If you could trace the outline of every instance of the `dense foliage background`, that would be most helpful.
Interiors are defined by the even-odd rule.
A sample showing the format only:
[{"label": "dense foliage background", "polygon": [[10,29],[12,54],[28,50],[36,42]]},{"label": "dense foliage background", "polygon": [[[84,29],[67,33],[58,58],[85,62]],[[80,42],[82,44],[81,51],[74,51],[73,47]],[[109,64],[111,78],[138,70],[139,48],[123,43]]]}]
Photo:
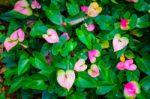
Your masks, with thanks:
[{"label": "dense foliage background", "polygon": [[[19,43],[9,51],[4,50],[2,54],[0,54],[0,65],[1,71],[6,69],[5,73],[0,74],[2,81],[0,81],[0,99],[4,99],[9,96],[12,99],[37,99],[39,96],[43,99],[56,99],[59,97],[65,97],[68,99],[96,99],[100,98],[113,99],[117,99],[124,98],[124,84],[131,81],[135,81],[139,84],[141,91],[136,97],[139,99],[149,99],[150,95],[150,0],[139,0],[136,2],[128,2],[125,0],[95,0],[103,10],[95,17],[86,17],[87,15],[79,8],[82,6],[89,6],[92,0],[38,0],[41,6],[41,9],[32,9],[32,15],[25,15],[13,10],[16,0],[11,0],[5,4],[0,2],[0,41],[2,45],[6,38],[10,36],[14,31],[20,28],[25,32],[25,38],[23,42]],[[90,76],[86,70],[81,72],[75,72],[75,82],[69,91],[59,85],[57,81],[57,70],[74,70],[75,63],[81,58],[85,59],[88,70],[92,63],[90,63],[88,56],[88,51],[95,49],[100,52],[100,56],[96,58],[95,64],[98,66],[100,74],[95,78]],[[133,59],[137,67],[137,69],[133,71],[127,70],[118,70],[116,67],[117,63],[120,62],[120,58],[123,53],[127,59]],[[121,50],[117,52],[114,52],[112,42],[114,37],[117,33],[129,39],[129,44]],[[42,36],[42,35],[47,33],[48,28],[56,30],[59,37],[59,42],[51,44],[47,42]],[[123,31],[120,27],[120,20],[122,19],[129,20],[129,29]],[[94,24],[96,28],[92,31],[88,31],[85,24]],[[61,36],[62,32],[67,32],[71,39],[67,40],[65,36]],[[29,7],[31,7],[32,0],[28,0]]]}]

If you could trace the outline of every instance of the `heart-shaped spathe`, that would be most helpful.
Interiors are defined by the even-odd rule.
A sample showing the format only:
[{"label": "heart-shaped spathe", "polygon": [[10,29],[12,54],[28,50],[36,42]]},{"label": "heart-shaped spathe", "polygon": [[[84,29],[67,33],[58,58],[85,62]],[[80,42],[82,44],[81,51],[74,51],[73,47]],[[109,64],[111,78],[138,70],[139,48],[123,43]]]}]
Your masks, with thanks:
[{"label": "heart-shaped spathe", "polygon": [[61,86],[69,91],[73,84],[75,79],[75,72],[72,70],[67,70],[66,72],[63,70],[58,70],[57,75],[57,81],[59,84]]},{"label": "heart-shaped spathe", "polygon": [[7,51],[11,50],[13,47],[17,45],[18,41],[22,42],[24,40],[25,34],[23,30],[21,29],[19,29],[15,31],[11,34],[10,39],[9,37],[5,39],[7,40],[4,41],[4,46]]},{"label": "heart-shaped spathe", "polygon": [[94,63],[96,61],[96,57],[99,57],[100,56],[100,52],[97,50],[91,50],[89,51],[88,52],[88,56],[91,63]]},{"label": "heart-shaped spathe", "polygon": [[88,73],[91,77],[95,77],[99,76],[100,72],[99,74],[99,70],[96,64],[92,64],[89,70],[88,69]]},{"label": "heart-shaped spathe", "polygon": [[21,0],[17,1],[14,7],[14,10],[20,13],[28,16],[32,15],[32,11],[30,7],[29,8],[29,3],[25,0]]},{"label": "heart-shaped spathe", "polygon": [[87,65],[85,64],[85,60],[83,59],[79,59],[76,63],[74,67],[74,70],[78,72],[85,71],[87,69]]},{"label": "heart-shaped spathe", "polygon": [[124,64],[125,64],[125,69],[133,71],[137,69],[137,66],[133,63],[133,59],[129,59],[131,60],[126,60]]},{"label": "heart-shaped spathe", "polygon": [[53,29],[48,29],[47,32],[47,34],[44,34],[43,37],[48,43],[55,43],[59,42],[59,38],[56,31]]},{"label": "heart-shaped spathe", "polygon": [[13,41],[9,38],[6,38],[4,42],[4,46],[6,50],[7,51],[11,50],[13,47],[17,45],[18,41],[18,40]]},{"label": "heart-shaped spathe", "polygon": [[114,52],[118,51],[122,49],[127,46],[129,42],[128,38],[124,37],[121,37],[120,34],[116,34],[114,38],[113,39],[113,44]]}]

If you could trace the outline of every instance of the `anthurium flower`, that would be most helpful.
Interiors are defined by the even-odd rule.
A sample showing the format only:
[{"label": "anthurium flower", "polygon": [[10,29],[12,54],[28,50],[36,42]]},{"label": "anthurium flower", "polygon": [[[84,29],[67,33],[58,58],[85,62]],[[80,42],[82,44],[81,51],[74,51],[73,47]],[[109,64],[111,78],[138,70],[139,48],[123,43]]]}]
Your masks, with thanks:
[{"label": "anthurium flower", "polygon": [[131,60],[127,60],[124,62],[119,62],[116,67],[118,70],[128,70],[133,71],[137,69],[137,66],[133,63],[133,59],[129,59]]},{"label": "anthurium flower", "polygon": [[93,31],[95,29],[95,25],[93,24],[87,24],[89,25],[85,24],[85,28],[86,27],[88,31]]},{"label": "anthurium flower", "polygon": [[134,63],[133,65],[133,59],[129,59],[131,60],[126,60],[125,63],[125,68],[128,70],[132,70],[133,71],[137,69],[137,67]]},{"label": "anthurium flower", "polygon": [[125,70],[125,66],[124,62],[119,62],[116,67],[118,70]]},{"label": "anthurium flower", "polygon": [[28,2],[25,0],[21,0],[17,1],[14,7],[14,10],[20,13],[28,16],[32,15],[32,11],[30,7],[29,6]]},{"label": "anthurium flower", "polygon": [[129,42],[128,38],[124,37],[120,37],[122,36],[120,34],[116,34],[113,39],[113,44],[114,52],[118,51],[122,49],[127,46]]},{"label": "anthurium flower", "polygon": [[92,64],[90,68],[89,70],[88,68],[88,73],[91,77],[95,77],[99,76],[100,72],[99,74],[99,70],[96,64]]},{"label": "anthurium flower", "polygon": [[61,36],[66,36],[66,39],[69,40],[70,38],[71,37],[67,34],[69,33],[63,32]]},{"label": "anthurium flower", "polygon": [[129,28],[128,23],[129,25],[129,21],[125,19],[121,19],[120,26],[121,29],[124,30],[128,30]]},{"label": "anthurium flower", "polygon": [[85,60],[84,59],[80,59],[75,63],[74,70],[78,72],[85,71],[87,69],[87,65],[85,64]]},{"label": "anthurium flower", "polygon": [[126,0],[126,1],[135,3],[139,1],[137,0]]},{"label": "anthurium flower", "polygon": [[25,35],[22,29],[19,29],[15,31],[11,34],[11,36],[7,38],[6,39],[4,42],[4,46],[7,51],[11,50],[13,47],[17,45],[18,41],[22,42],[24,39]]},{"label": "anthurium flower", "polygon": [[100,8],[97,2],[92,2],[89,6],[87,11],[87,15],[91,17],[95,17],[100,13],[101,13],[102,10],[101,6]]},{"label": "anthurium flower", "polygon": [[131,81],[127,83],[124,85],[124,95],[126,99],[135,99],[136,98],[136,94],[139,94],[140,92],[140,88],[139,84],[135,81]]},{"label": "anthurium flower", "polygon": [[91,50],[89,51],[88,52],[88,56],[91,63],[97,62],[96,61],[96,57],[99,57],[100,56],[100,52],[97,50]]},{"label": "anthurium flower", "polygon": [[73,84],[75,79],[75,74],[73,70],[67,70],[66,72],[63,70],[58,70],[57,75],[57,80],[58,84],[69,91]]},{"label": "anthurium flower", "polygon": [[31,5],[32,9],[40,9],[41,7],[41,6],[38,1],[34,0],[33,0]]},{"label": "anthurium flower", "polygon": [[88,7],[89,6],[81,6],[80,8],[82,12],[87,13]]},{"label": "anthurium flower", "polygon": [[48,29],[47,32],[47,34],[44,34],[43,37],[48,43],[55,43],[59,42],[59,38],[57,32],[53,29]]}]

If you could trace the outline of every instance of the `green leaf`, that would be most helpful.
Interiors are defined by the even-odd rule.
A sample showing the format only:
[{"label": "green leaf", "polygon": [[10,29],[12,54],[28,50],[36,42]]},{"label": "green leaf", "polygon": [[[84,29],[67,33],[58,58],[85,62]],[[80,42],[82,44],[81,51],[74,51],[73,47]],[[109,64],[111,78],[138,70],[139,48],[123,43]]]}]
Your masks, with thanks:
[{"label": "green leaf", "polygon": [[150,27],[149,17],[150,19],[149,15],[145,15],[137,19],[137,22],[136,27],[141,28],[145,28]]},{"label": "green leaf", "polygon": [[63,48],[60,52],[62,56],[67,56],[70,52],[74,50],[77,45],[77,43],[75,41],[74,43],[72,39],[67,42],[66,43]]},{"label": "green leaf", "polygon": [[52,49],[52,53],[53,55],[57,55],[62,49],[63,46],[66,41],[66,37],[65,36],[61,36],[60,39],[61,40],[57,43],[53,44]]},{"label": "green leaf", "polygon": [[74,2],[75,3],[66,3],[67,8],[69,15],[73,16],[79,13],[80,9],[79,11],[79,7],[78,4]]},{"label": "green leaf", "polygon": [[119,3],[115,0],[112,0],[110,1],[116,4],[117,4]]},{"label": "green leaf", "polygon": [[140,76],[140,72],[137,70],[135,71],[127,71],[127,74],[126,74],[128,82],[131,81],[138,81]]},{"label": "green leaf", "polygon": [[18,64],[18,75],[22,75],[24,73],[29,69],[30,65],[30,61],[27,55],[23,53],[20,57]]},{"label": "green leaf", "polygon": [[129,18],[131,14],[128,10],[124,15],[125,20],[126,19],[130,19]]},{"label": "green leaf", "polygon": [[23,88],[26,89],[30,88],[31,89],[41,90],[45,90],[47,87],[47,86],[44,82],[43,80],[39,80],[29,79],[30,80],[26,80],[25,79]]},{"label": "green leaf", "polygon": [[136,59],[136,64],[140,70],[147,74],[148,75],[150,75],[150,63],[149,65],[150,61],[150,55],[144,55],[142,58],[138,57]]},{"label": "green leaf", "polygon": [[11,20],[8,28],[8,34],[9,36],[16,30],[20,27],[19,23],[15,20]]},{"label": "green leaf", "polygon": [[5,21],[11,21],[13,19],[23,19],[27,18],[27,16],[20,13],[14,10],[10,10],[12,11],[6,12],[0,15],[0,19],[4,20]]},{"label": "green leaf", "polygon": [[138,0],[138,2],[134,4],[135,9],[139,11],[148,11],[149,7],[149,4],[143,0]]},{"label": "green leaf", "polygon": [[42,21],[38,20],[34,25],[31,30],[30,35],[33,37],[42,37],[42,35],[47,33],[47,29],[48,29],[43,23]]},{"label": "green leaf", "polygon": [[114,22],[117,20],[112,16],[104,15],[100,15],[95,18],[95,22],[99,25],[100,29],[105,30],[113,30],[114,28]]},{"label": "green leaf", "polygon": [[0,30],[5,30],[5,26],[4,25],[0,25]]},{"label": "green leaf", "polygon": [[131,29],[135,28],[137,23],[137,15],[135,14],[133,14],[130,18],[129,26],[130,28]]},{"label": "green leaf", "polygon": [[10,94],[14,92],[20,88],[21,87],[22,87],[23,78],[18,78],[20,79],[15,79],[11,85],[11,86],[8,92]]},{"label": "green leaf", "polygon": [[92,39],[92,38],[91,34],[84,30],[85,29],[79,30],[81,29],[76,29],[76,33],[80,41],[87,46],[88,49],[91,49],[92,45],[91,43]]},{"label": "green leaf", "polygon": [[76,92],[71,95],[67,96],[67,99],[86,99],[86,97],[84,93],[80,92]]},{"label": "green leaf", "polygon": [[125,53],[125,57],[129,59],[131,59],[135,58],[135,57],[134,53],[130,50],[127,50]]},{"label": "green leaf", "polygon": [[82,72],[78,73],[78,76],[75,81],[75,85],[78,87],[83,88],[95,88],[99,85],[97,85],[97,81],[93,78],[89,76],[86,72]]},{"label": "green leaf", "polygon": [[0,95],[0,99],[6,99],[5,94],[5,92],[1,92]]},{"label": "green leaf", "polygon": [[99,86],[96,91],[96,94],[101,95],[103,95],[111,91],[116,85],[114,84],[109,83],[111,82],[99,82],[100,85]]},{"label": "green leaf", "polygon": [[61,12],[60,14],[60,10],[56,9],[49,9],[49,8],[45,6],[44,8],[43,6],[44,12],[45,10],[46,15],[50,21],[57,25],[61,25],[62,21],[63,23]]},{"label": "green leaf", "polygon": [[149,92],[150,90],[150,76],[148,76],[144,77],[140,82],[140,85],[143,89],[144,91]]}]

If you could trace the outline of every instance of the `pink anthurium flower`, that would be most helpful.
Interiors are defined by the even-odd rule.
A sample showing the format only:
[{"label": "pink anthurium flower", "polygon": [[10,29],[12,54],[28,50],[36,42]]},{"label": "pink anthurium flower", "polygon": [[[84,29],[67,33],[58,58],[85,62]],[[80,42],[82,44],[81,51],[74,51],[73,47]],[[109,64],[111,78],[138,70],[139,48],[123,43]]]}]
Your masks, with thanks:
[{"label": "pink anthurium flower", "polygon": [[97,50],[91,50],[89,51],[88,52],[88,56],[91,63],[97,62],[96,61],[96,57],[99,57],[100,56],[100,52]]},{"label": "pink anthurium flower", "polygon": [[57,32],[53,29],[48,29],[47,32],[47,34],[44,34],[43,37],[48,43],[55,43],[59,42],[59,38]]},{"label": "pink anthurium flower", "polygon": [[129,25],[129,21],[125,19],[121,19],[120,26],[121,29],[124,30],[128,30],[129,28],[128,23]]},{"label": "pink anthurium flower", "polygon": [[89,70],[88,68],[88,73],[91,77],[95,77],[99,76],[100,72],[99,74],[99,70],[96,64],[92,64],[90,68]]},{"label": "pink anthurium flower", "polygon": [[119,62],[116,67],[118,70],[128,70],[133,71],[137,69],[137,67],[134,63],[133,65],[133,59],[129,59],[131,60],[127,60],[124,62]]},{"label": "pink anthurium flower", "polygon": [[80,59],[75,63],[74,70],[78,72],[85,71],[87,69],[87,65],[85,64],[85,60],[84,59]]},{"label": "pink anthurium flower", "polygon": [[86,27],[88,31],[93,31],[95,29],[95,25],[93,24],[87,24],[89,25],[85,24]]},{"label": "pink anthurium flower", "polygon": [[70,38],[71,37],[67,34],[69,33],[63,32],[61,36],[66,36],[66,39],[69,40]]},{"label": "pink anthurium flower", "polygon": [[140,92],[140,88],[139,84],[135,81],[133,81],[126,83],[124,86],[124,96],[128,99],[135,99],[136,98],[136,94],[139,94]]},{"label": "pink anthurium flower", "polygon": [[118,70],[124,70],[125,68],[124,62],[119,62],[116,67]]},{"label": "pink anthurium flower", "polygon": [[129,42],[128,38],[124,37],[120,37],[122,36],[120,34],[116,34],[113,39],[113,44],[114,52],[118,51],[122,49],[127,46]]},{"label": "pink anthurium flower", "polygon": [[33,0],[31,5],[32,9],[40,9],[41,7],[41,6],[38,1],[34,0]]},{"label": "pink anthurium flower", "polygon": [[124,64],[125,64],[125,69],[133,71],[137,69],[137,67],[134,63],[133,65],[133,59],[129,59],[131,60],[126,60]]},{"label": "pink anthurium flower", "polygon": [[88,7],[89,6],[81,6],[80,8],[82,12],[87,13]]},{"label": "pink anthurium flower", "polygon": [[17,1],[14,7],[14,10],[20,13],[28,16],[32,15],[32,11],[30,7],[29,6],[28,2],[25,0],[21,0]]},{"label": "pink anthurium flower", "polygon": [[24,40],[25,34],[22,29],[19,29],[15,31],[11,34],[10,38],[6,38],[5,42],[4,40],[4,45],[7,51],[11,50],[13,47],[17,45],[18,41],[22,42]]},{"label": "pink anthurium flower", "polygon": [[126,0],[126,1],[135,3],[139,1],[137,0]]},{"label": "pink anthurium flower", "polygon": [[67,70],[66,72],[63,70],[58,70],[57,75],[57,81],[59,84],[61,86],[69,91],[73,84],[75,79],[75,72],[72,70]]},{"label": "pink anthurium flower", "polygon": [[13,47],[17,45],[18,41],[19,40],[11,40],[10,38],[6,38],[4,42],[4,46],[6,50],[6,51],[10,51]]}]

